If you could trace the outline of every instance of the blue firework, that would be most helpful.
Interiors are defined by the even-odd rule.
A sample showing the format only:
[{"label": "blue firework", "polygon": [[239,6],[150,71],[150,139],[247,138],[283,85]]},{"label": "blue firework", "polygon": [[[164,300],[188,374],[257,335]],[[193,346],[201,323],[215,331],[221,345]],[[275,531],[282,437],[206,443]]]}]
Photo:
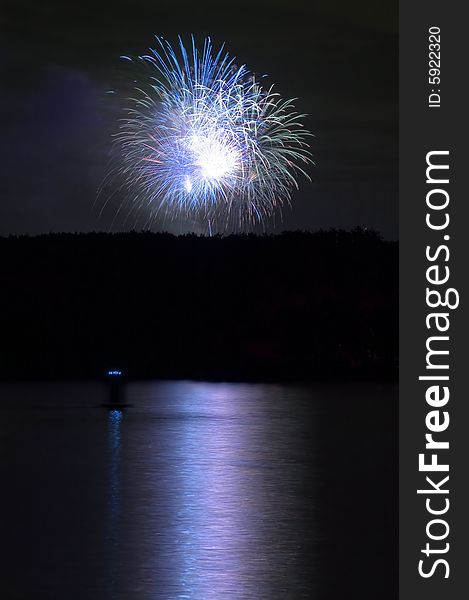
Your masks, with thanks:
[{"label": "blue firework", "polygon": [[292,100],[283,100],[271,87],[266,89],[244,65],[238,68],[223,46],[215,53],[209,38],[205,40],[202,50],[198,50],[194,38],[189,52],[180,38],[177,51],[165,39],[157,38],[158,48],[131,61],[134,66],[140,66],[134,97],[130,99],[115,139],[121,156],[117,172],[133,199],[133,208],[146,210],[150,219],[163,215],[169,219],[181,216],[219,225],[226,228],[261,222],[290,202],[292,190],[298,187],[297,177],[311,161],[307,141],[309,134],[301,123],[303,116],[295,111]]}]

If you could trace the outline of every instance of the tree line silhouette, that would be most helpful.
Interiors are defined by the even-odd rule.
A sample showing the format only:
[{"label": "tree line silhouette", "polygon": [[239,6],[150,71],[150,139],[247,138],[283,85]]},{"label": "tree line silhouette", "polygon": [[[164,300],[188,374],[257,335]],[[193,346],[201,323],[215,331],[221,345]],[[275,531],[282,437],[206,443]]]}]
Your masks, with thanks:
[{"label": "tree line silhouette", "polygon": [[397,285],[398,243],[382,240],[376,232],[359,229],[352,231],[287,232],[276,236],[239,235],[204,237],[193,235],[177,236],[147,232],[70,234],[56,234],[0,238],[0,378],[100,378],[108,368],[120,368],[132,377],[284,380],[347,376],[395,376],[397,367],[398,289]]}]

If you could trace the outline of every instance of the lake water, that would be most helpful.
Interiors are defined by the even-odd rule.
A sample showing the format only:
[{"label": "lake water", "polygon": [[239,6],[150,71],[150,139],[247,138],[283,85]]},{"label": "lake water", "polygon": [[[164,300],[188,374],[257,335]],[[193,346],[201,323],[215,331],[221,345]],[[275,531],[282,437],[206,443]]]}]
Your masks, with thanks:
[{"label": "lake water", "polygon": [[188,382],[147,382],[126,384],[126,400],[134,405],[122,411],[99,408],[109,392],[104,384],[4,384],[0,386],[0,559],[0,599],[5,600],[266,600],[397,598],[396,563],[396,475],[397,387],[390,384],[324,384],[309,387]]}]

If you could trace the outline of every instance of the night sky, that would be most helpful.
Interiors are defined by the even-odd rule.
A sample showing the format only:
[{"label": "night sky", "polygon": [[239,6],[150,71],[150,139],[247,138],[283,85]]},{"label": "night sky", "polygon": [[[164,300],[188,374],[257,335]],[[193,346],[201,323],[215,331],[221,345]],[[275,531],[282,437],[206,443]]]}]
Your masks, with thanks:
[{"label": "night sky", "polygon": [[[154,44],[155,33],[175,42],[177,35],[211,36],[216,46],[225,41],[229,51],[256,73],[266,74],[284,96],[299,98],[296,108],[309,114],[306,125],[316,136],[311,143],[316,166],[309,169],[313,182],[300,181],[301,190],[293,195],[293,210],[285,212],[283,220],[274,230],[367,227],[376,229],[386,238],[397,238],[397,1],[356,1],[342,0],[243,1],[233,2],[162,0],[81,0],[75,3],[57,0],[0,0],[0,140],[0,235],[57,231],[115,231],[139,227],[139,223],[114,216],[122,198],[114,198],[100,216],[100,203],[95,204],[97,188],[105,176],[111,152],[111,136],[121,112],[118,96],[107,92],[121,88],[126,72],[119,55],[138,55]],[[193,226],[176,222],[171,230],[182,233]]]}]

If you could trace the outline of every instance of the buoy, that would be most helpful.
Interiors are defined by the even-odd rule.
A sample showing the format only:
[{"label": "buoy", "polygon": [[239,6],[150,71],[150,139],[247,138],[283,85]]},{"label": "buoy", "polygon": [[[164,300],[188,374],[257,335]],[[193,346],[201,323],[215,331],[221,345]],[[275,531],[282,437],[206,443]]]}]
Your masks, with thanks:
[{"label": "buoy", "polygon": [[109,383],[109,402],[104,403],[100,406],[110,409],[119,409],[133,406],[130,404],[125,402],[125,385],[123,379],[123,372],[119,369],[111,369],[107,371],[107,375]]}]

